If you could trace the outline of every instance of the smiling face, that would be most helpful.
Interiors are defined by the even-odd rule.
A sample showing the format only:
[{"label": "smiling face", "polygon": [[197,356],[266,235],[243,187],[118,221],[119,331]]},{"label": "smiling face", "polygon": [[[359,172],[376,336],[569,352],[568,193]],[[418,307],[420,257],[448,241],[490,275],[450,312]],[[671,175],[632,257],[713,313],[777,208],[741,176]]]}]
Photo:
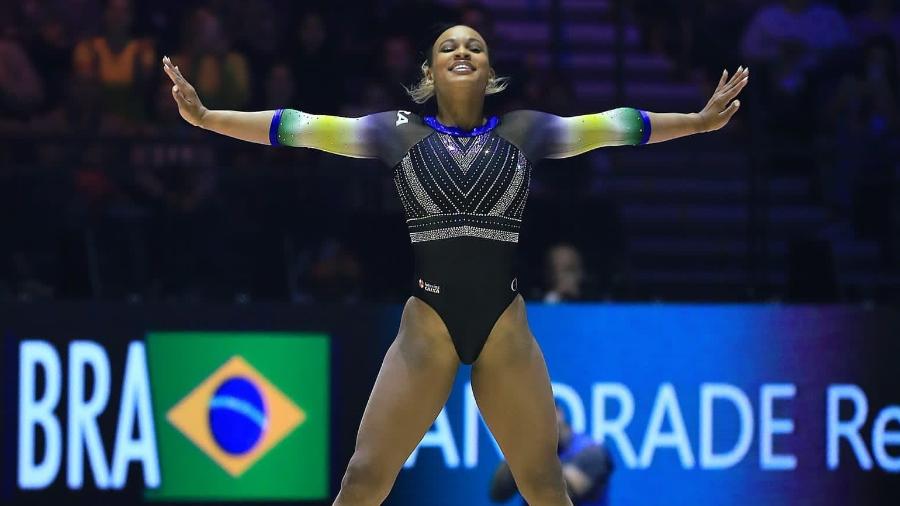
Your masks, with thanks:
[{"label": "smiling face", "polygon": [[458,25],[444,31],[434,42],[430,67],[426,74],[434,81],[436,94],[441,94],[441,90],[447,90],[454,87],[465,87],[479,90],[483,92],[486,88],[489,80],[495,74],[489,63],[486,43],[478,32],[467,26]]}]

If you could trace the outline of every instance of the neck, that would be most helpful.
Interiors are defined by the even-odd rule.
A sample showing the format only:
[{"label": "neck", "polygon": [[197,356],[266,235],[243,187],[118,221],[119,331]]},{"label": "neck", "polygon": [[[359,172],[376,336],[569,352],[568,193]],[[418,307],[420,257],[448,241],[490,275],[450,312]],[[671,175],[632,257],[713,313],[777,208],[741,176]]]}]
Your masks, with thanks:
[{"label": "neck", "polygon": [[485,122],[483,114],[484,94],[471,93],[466,90],[452,90],[448,93],[443,95],[437,95],[438,112],[437,117],[438,121],[444,125],[469,130],[482,126]]}]

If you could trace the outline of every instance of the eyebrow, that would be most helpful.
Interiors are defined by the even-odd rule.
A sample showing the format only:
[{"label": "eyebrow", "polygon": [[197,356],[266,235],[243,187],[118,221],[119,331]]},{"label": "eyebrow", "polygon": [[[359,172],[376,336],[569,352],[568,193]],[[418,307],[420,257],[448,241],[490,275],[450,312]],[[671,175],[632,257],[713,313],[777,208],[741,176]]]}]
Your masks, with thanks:
[{"label": "eyebrow", "polygon": [[[466,42],[470,42],[474,41],[483,44],[485,43],[480,39],[473,37],[469,37]],[[445,44],[444,43],[452,41],[452,42],[456,42],[456,38],[454,37],[450,37],[441,42],[441,45]]]}]

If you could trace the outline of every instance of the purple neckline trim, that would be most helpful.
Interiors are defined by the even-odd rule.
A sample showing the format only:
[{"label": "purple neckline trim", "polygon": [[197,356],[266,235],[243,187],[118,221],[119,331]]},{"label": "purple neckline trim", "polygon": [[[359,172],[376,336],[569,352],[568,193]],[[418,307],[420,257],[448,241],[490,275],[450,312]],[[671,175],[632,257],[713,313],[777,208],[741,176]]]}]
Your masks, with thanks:
[{"label": "purple neckline trim", "polygon": [[466,130],[456,127],[446,126],[439,122],[435,116],[427,116],[423,119],[431,128],[445,134],[461,137],[472,137],[480,135],[494,129],[499,123],[499,118],[495,116],[490,117],[485,124],[474,129],[470,130]]}]

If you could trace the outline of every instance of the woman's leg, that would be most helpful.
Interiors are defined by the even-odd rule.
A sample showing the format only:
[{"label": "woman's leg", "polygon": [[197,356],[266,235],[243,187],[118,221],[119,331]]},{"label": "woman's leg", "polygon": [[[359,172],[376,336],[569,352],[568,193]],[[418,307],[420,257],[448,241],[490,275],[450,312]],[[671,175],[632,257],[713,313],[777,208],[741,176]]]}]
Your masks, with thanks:
[{"label": "woman's leg", "polygon": [[357,437],[356,448],[343,478],[340,491],[333,506],[352,506],[379,505],[385,500],[403,464],[427,431],[447,401],[459,364],[459,360],[445,325],[432,308],[414,296],[408,300],[404,309],[398,334],[386,355],[364,412]]},{"label": "woman's leg", "polygon": [[472,370],[472,387],[481,413],[503,451],[520,492],[530,506],[571,506],[557,453],[558,435],[557,419],[550,381],[543,356],[527,324],[524,301],[519,295],[499,318]]}]

